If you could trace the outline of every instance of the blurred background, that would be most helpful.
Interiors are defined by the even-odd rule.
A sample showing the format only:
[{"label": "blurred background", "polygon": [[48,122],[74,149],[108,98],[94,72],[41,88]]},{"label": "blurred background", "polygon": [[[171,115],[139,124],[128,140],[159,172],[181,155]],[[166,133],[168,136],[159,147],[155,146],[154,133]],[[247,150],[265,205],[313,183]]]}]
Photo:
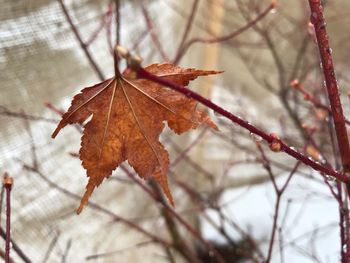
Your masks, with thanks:
[{"label": "blurred background", "polygon": [[[203,126],[179,137],[167,129],[160,138],[170,153],[169,183],[175,200],[175,210],[165,208],[138,185],[149,187],[149,183],[140,179],[136,184],[125,171],[118,169],[94,191],[89,204],[78,217],[75,212],[87,182],[86,174],[77,155],[80,147],[81,127],[71,126],[64,129],[54,141],[50,138],[63,112],[68,109],[72,96],[81,90],[113,75],[113,57],[111,53],[116,39],[115,1],[99,0],[0,0],[0,175],[7,171],[14,179],[11,210],[13,247],[10,254],[13,262],[317,262],[338,262],[340,257],[339,205],[333,193],[340,190],[336,183],[282,153],[273,153],[266,144],[240,127],[209,111],[221,131],[213,131]],[[310,11],[306,0],[278,0],[275,8],[269,0],[154,0],[150,1],[120,0],[120,44],[144,59],[143,65],[170,61],[183,67],[223,70],[222,74],[211,77],[203,77],[190,84],[190,88],[267,132],[276,133],[289,144],[317,161],[326,162],[339,170],[330,120],[313,28],[309,24]],[[349,113],[349,37],[350,2],[345,0],[324,1],[327,21],[344,110]],[[293,89],[289,83],[298,80],[303,89]],[[321,107],[309,100],[310,96],[326,107]],[[0,225],[4,229],[5,216],[2,211]],[[0,253],[4,251],[4,240],[0,239]]]}]

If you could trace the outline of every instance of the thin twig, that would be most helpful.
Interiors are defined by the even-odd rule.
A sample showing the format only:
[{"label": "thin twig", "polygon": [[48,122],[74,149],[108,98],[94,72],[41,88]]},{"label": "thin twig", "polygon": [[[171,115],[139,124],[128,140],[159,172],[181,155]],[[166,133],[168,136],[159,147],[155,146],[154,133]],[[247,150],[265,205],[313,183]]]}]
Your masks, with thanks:
[{"label": "thin twig", "polygon": [[87,46],[84,42],[77,28],[74,24],[66,6],[64,2],[64,0],[58,0],[66,19],[70,26],[74,34],[80,45],[88,60],[94,70],[100,79],[105,79],[104,75],[102,72],[102,71],[97,64],[93,59]]},{"label": "thin twig", "polygon": [[116,35],[116,45],[120,45],[120,30],[121,26],[120,22],[121,24],[120,13],[120,2],[119,0],[115,0],[115,19]]},{"label": "thin twig", "polygon": [[4,197],[5,189],[3,183],[1,187],[0,198],[0,225],[1,227],[2,210]]},{"label": "thin twig", "polygon": [[184,227],[190,233],[205,246],[210,251],[215,255],[219,263],[221,263],[225,262],[225,261],[222,256],[217,250],[216,248],[211,245],[211,243],[204,239],[200,233],[199,233],[189,224],[177,213],[171,208],[170,208],[164,200],[164,199],[160,198],[154,194],[151,190],[141,183],[134,175],[134,174],[124,167],[120,166],[126,174],[132,179],[151,197],[162,205],[169,214],[178,220]]},{"label": "thin twig", "polygon": [[[190,32],[191,28],[192,27],[195,15],[198,9],[199,0],[194,0],[191,10],[191,12],[188,18],[185,28],[184,32],[179,45],[177,49],[176,56],[174,57],[178,57],[178,55],[181,51],[186,40]],[[175,58],[175,62],[176,64],[176,60]]]},{"label": "thin twig", "polygon": [[151,36],[151,38],[156,47],[160,54],[163,60],[168,61],[170,61],[168,56],[164,50],[164,49],[156,33],[155,33],[153,24],[148,12],[143,3],[143,1],[140,1],[141,8],[143,16],[145,20],[146,24]]},{"label": "thin twig", "polygon": [[[149,232],[133,222],[121,217],[118,215],[94,202],[90,201],[88,201],[87,206],[92,208],[105,214],[111,217],[114,221],[123,223],[129,227],[138,231],[153,240],[154,242],[168,245],[167,241],[161,238],[156,235]],[[67,196],[76,200],[80,200],[82,198],[77,194],[71,192],[65,188],[62,187],[52,181],[39,170],[25,163],[24,164],[21,160],[17,160],[23,165],[23,168],[36,174],[48,184],[49,186],[54,188],[65,194]]]},{"label": "thin twig", "polygon": [[61,263],[65,263],[67,259],[68,255],[69,252],[71,247],[72,241],[72,239],[69,239],[66,246],[64,253],[62,256],[62,258]]},{"label": "thin twig", "polygon": [[[33,167],[38,167],[38,163],[36,151],[36,146],[34,142],[34,137],[32,131],[31,126],[27,117],[26,119],[25,117],[24,122],[28,135],[30,138],[31,151],[32,163]],[[23,111],[23,115],[25,116],[25,114]]]},{"label": "thin twig", "polygon": [[90,255],[85,258],[86,261],[99,259],[103,257],[107,257],[112,256],[116,254],[124,252],[131,249],[140,248],[144,246],[146,246],[150,244],[154,244],[153,243],[152,239],[151,241],[144,241],[136,244],[129,247],[113,251],[96,254]]},{"label": "thin twig", "polygon": [[[119,0],[115,0],[115,18],[116,36],[116,41],[115,45],[116,47],[120,45],[120,19],[120,4]],[[119,67],[119,57],[115,49],[114,52],[114,65],[115,75],[116,77],[121,75]]]},{"label": "thin twig", "polygon": [[52,240],[49,245],[42,262],[44,263],[48,262],[50,255],[53,250],[53,249],[57,243],[59,237],[59,233],[57,233]]},{"label": "thin twig", "polygon": [[[10,239],[10,242],[12,246],[12,248],[23,261],[23,262],[27,263],[31,263],[32,262],[29,258],[17,244],[13,239]],[[6,234],[5,230],[1,227],[0,228],[0,236],[4,239],[6,238]]]},{"label": "thin twig", "polygon": [[174,63],[177,63],[182,57],[186,52],[189,47],[196,43],[203,43],[208,44],[224,42],[232,39],[236,37],[244,32],[253,26],[267,15],[271,10],[275,8],[276,4],[274,0],[265,10],[254,19],[250,21],[245,25],[237,30],[233,32],[223,36],[211,38],[194,38],[182,45],[182,49],[177,54],[177,55],[174,60]]},{"label": "thin twig", "polygon": [[15,112],[10,110],[4,106],[0,105],[0,115],[1,115],[18,118],[21,119],[26,119],[32,121],[41,121],[56,124],[60,121],[59,120],[47,118],[39,116],[30,115],[22,112]]},{"label": "thin twig", "polygon": [[6,230],[5,249],[5,263],[9,263],[10,261],[10,253],[11,233],[11,191],[13,183],[13,178],[11,177],[6,173],[5,172],[3,180],[3,184],[5,189],[6,201]]},{"label": "thin twig", "polygon": [[[332,109],[328,106],[324,104],[304,88],[302,84],[296,79],[294,79],[290,84],[290,85],[302,94],[304,95],[304,99],[311,102],[316,108],[318,108],[322,109],[326,111],[330,114],[332,114]],[[350,120],[348,120],[344,115],[344,119],[345,123],[349,125],[350,124]]]},{"label": "thin twig", "polygon": [[111,17],[112,13],[112,6],[113,5],[109,4],[106,13],[102,16],[100,24],[96,30],[91,34],[90,38],[86,41],[85,45],[87,46],[91,45],[93,41],[95,41],[98,35],[102,30],[105,26],[110,17]]}]

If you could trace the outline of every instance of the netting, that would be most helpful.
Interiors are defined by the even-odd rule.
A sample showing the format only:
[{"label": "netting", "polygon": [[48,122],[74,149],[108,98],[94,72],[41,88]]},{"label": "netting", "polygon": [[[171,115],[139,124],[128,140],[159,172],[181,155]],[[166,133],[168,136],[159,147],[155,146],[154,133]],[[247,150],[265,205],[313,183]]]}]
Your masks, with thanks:
[{"label": "netting", "polygon": [[[68,22],[59,1],[41,0],[14,1],[2,0],[0,4],[0,70],[1,74],[0,99],[0,172],[7,171],[15,180],[12,196],[12,232],[13,246],[18,246],[31,262],[82,262],[88,259],[98,262],[169,262],[169,256],[161,245],[134,228],[134,224],[157,236],[170,239],[171,234],[159,206],[149,204],[153,201],[120,170],[115,171],[110,179],[95,191],[90,204],[79,217],[74,213],[87,181],[85,172],[77,155],[80,145],[81,127],[72,126],[67,128],[53,141],[50,136],[60,118],[60,110],[68,109],[72,95],[84,88],[100,81],[99,75],[92,65]],[[318,61],[317,55],[310,47],[313,40],[307,30],[308,15],[300,15],[307,7],[281,0],[280,8],[258,24],[263,28],[274,29],[268,41],[260,34],[252,30],[241,37],[217,44],[216,49],[200,42],[192,46],[179,64],[190,67],[215,67],[227,71],[222,77],[195,85],[203,93],[230,110],[262,127],[281,133],[297,147],[305,146],[299,139],[300,133],[289,116],[278,97],[280,74],[293,74],[309,83],[314,83],[319,74],[304,74],[309,67],[313,73]],[[268,245],[269,231],[274,198],[272,185],[260,184],[269,181],[255,145],[257,138],[217,116],[209,113],[220,126],[220,132],[212,132],[204,128],[179,138],[166,131],[161,140],[169,147],[174,165],[169,175],[178,211],[207,238],[227,242],[205,218],[209,217],[218,222],[223,219],[215,213],[215,204],[232,204],[227,213],[239,222],[244,230],[256,238],[258,245],[265,249]],[[165,61],[153,38],[155,34],[171,60],[174,56],[190,14],[191,5],[186,1],[148,1],[146,6],[153,24],[148,26],[138,1],[121,1],[121,44],[141,55],[146,64]],[[320,248],[330,237],[337,241],[337,207],[324,186],[317,187],[323,180],[308,169],[304,169],[283,203],[284,218],[290,218],[288,228],[298,224],[298,219],[311,221],[306,230],[286,233],[286,253],[298,259],[313,253],[312,248],[307,247],[305,254],[299,246],[307,246],[309,239],[290,244],[303,233],[309,233],[314,229],[321,229],[316,239]],[[71,18],[87,48],[105,78],[114,73],[110,42],[115,43],[114,2],[87,0],[63,1]],[[225,35],[247,23],[243,11],[255,12],[248,20],[268,6],[269,1],[250,1],[249,5],[242,1],[202,1],[190,35],[212,37],[216,34]],[[304,212],[303,203],[306,199],[314,205],[333,212],[324,225],[313,209]],[[284,156],[272,157],[283,166],[275,166],[281,179],[293,167],[294,161]],[[329,14],[336,27],[346,22],[346,15],[335,17],[336,12],[345,4],[345,0],[331,5]],[[269,44],[274,40],[286,72],[278,72]],[[335,42],[340,51],[348,49],[348,38],[335,29]],[[294,100],[290,107],[299,112],[300,119],[311,118],[307,107],[298,108],[297,95],[293,95]],[[304,40],[308,43],[305,48],[304,60],[294,70],[292,62],[298,55]],[[341,69],[347,68],[348,54],[335,55]],[[197,196],[191,195],[177,180],[182,180],[198,191]],[[321,252],[323,261],[340,249],[337,243],[326,253]],[[259,222],[261,214],[265,214],[267,221],[251,229],[252,218]],[[24,259],[13,247],[11,256],[16,263]],[[182,228],[181,232],[196,247],[198,241]],[[243,239],[236,228],[230,232],[237,242]],[[220,17],[210,16],[211,11],[208,7],[222,10]],[[347,76],[342,74],[339,83],[348,84]],[[5,217],[2,212],[0,224],[3,228]],[[98,253],[108,253],[102,256],[87,258]],[[310,181],[314,183],[308,188],[303,187]],[[265,198],[260,204],[255,204],[259,198]],[[247,9],[239,9],[239,3]],[[290,208],[291,199],[295,206]],[[280,227],[285,223],[281,218]]]}]

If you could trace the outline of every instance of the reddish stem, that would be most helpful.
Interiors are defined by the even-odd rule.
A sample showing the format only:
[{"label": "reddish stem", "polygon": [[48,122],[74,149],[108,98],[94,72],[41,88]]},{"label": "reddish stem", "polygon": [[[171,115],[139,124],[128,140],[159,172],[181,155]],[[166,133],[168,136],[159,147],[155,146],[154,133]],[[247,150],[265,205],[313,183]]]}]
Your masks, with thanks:
[{"label": "reddish stem", "polygon": [[[298,80],[294,80],[291,82],[291,86],[304,95],[304,99],[309,101],[317,108],[319,108],[325,110],[330,114],[332,114],[332,109],[328,106],[324,104],[316,98],[309,92],[308,92]],[[345,123],[350,124],[350,121],[344,117],[344,119]]]},{"label": "reddish stem", "polygon": [[120,45],[120,30],[121,26],[120,11],[120,2],[119,0],[115,0],[115,17],[116,37],[116,45]]},{"label": "reddish stem", "polygon": [[50,102],[46,102],[44,103],[45,107],[46,107],[57,114],[61,116],[65,113],[64,112],[63,110],[56,107],[51,103]]},{"label": "reddish stem", "polygon": [[3,184],[5,188],[6,200],[6,229],[5,248],[5,263],[9,263],[10,261],[10,246],[11,240],[10,236],[11,226],[11,202],[10,204],[11,198],[11,190],[13,182],[13,178],[11,177],[6,173],[5,173],[3,181]]},{"label": "reddish stem", "polygon": [[211,109],[235,123],[244,128],[250,131],[251,133],[259,136],[271,145],[279,145],[278,150],[284,152],[305,164],[320,172],[334,177],[343,182],[349,182],[349,178],[345,174],[324,166],[317,162],[296,151],[293,147],[290,147],[277,137],[273,134],[268,134],[256,127],[239,117],[238,117],[197,93],[183,86],[159,77],[146,71],[142,67],[135,69],[138,77],[146,79],[160,84],[168,87],[196,100]]},{"label": "reddish stem", "polygon": [[328,35],[326,29],[326,24],[323,12],[323,7],[320,0],[309,0],[309,3],[311,11],[311,16],[310,20],[314,27],[321,61],[329,100],[331,108],[336,134],[344,172],[350,172],[350,149],[343,111],[340,99],[338,86],[333,64],[332,51],[330,47]]},{"label": "reddish stem", "polygon": [[[332,54],[332,50],[329,43],[329,37],[326,28],[326,24],[322,4],[320,0],[309,0],[309,2],[311,13],[310,21],[314,27],[319,52],[322,65],[323,73],[324,77],[333,118],[333,122],[343,169],[345,173],[350,172],[350,150],[348,136],[340,98],[339,95],[339,89],[337,84],[337,80],[334,69]],[[343,224],[343,230],[341,227],[341,251],[341,262],[349,262],[350,256],[349,241],[349,231],[350,231],[348,219],[348,206],[346,205],[344,213],[341,217],[341,224]],[[350,198],[350,182],[348,181],[346,185],[348,193],[348,197]]]}]

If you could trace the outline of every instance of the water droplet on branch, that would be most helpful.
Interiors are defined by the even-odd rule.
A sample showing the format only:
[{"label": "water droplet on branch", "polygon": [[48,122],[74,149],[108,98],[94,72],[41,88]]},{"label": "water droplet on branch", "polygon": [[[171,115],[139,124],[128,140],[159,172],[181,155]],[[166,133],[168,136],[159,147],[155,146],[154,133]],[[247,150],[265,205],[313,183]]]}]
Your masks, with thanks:
[{"label": "water droplet on branch", "polygon": [[262,137],[257,135],[253,133],[250,133],[250,135],[253,139],[254,140],[257,142],[259,142],[263,141],[263,138]]},{"label": "water droplet on branch", "polygon": [[324,20],[319,26],[319,29],[325,29],[327,24],[326,23]]},{"label": "water droplet on branch", "polygon": [[317,13],[316,12],[312,12],[310,18],[310,22],[314,25],[318,22],[319,18]]},{"label": "water droplet on branch", "polygon": [[332,176],[328,175],[325,175],[326,180],[330,182],[332,182],[336,181],[336,178]]}]

